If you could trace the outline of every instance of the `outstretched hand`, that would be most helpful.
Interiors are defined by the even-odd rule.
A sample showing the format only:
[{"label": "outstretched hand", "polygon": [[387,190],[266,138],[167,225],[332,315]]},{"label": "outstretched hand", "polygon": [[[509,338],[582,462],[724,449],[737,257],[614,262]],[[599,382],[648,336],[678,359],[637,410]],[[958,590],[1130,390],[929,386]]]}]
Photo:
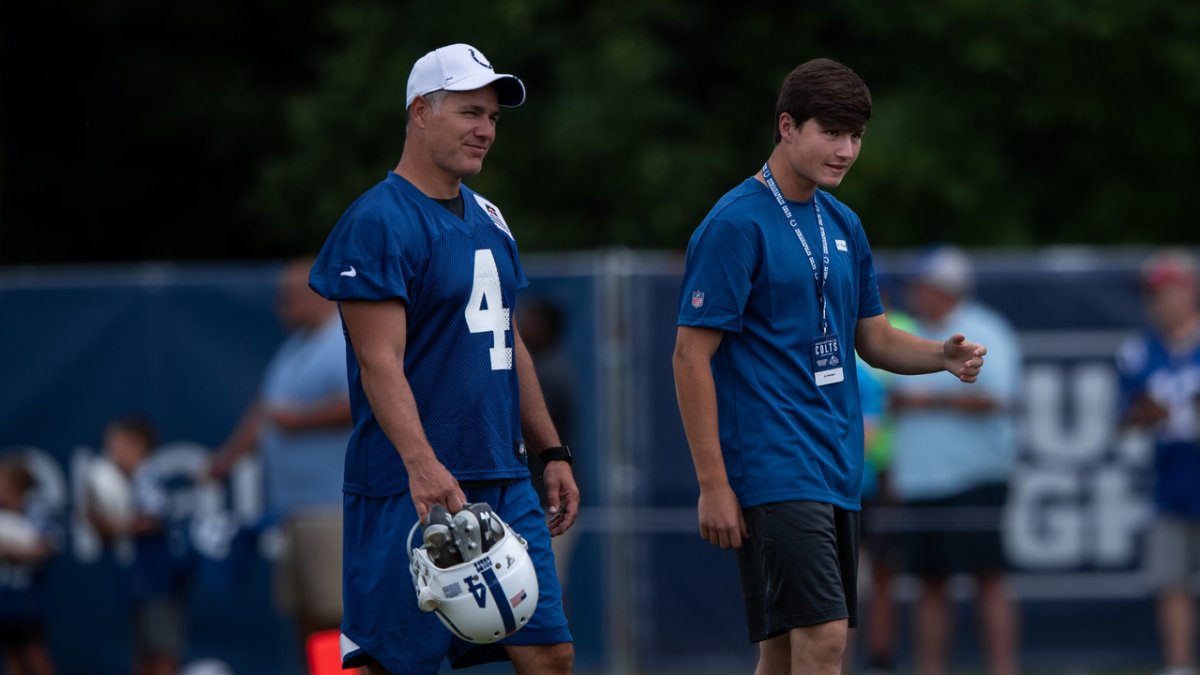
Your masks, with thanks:
[{"label": "outstretched hand", "polygon": [[985,346],[967,341],[964,335],[956,333],[944,342],[943,353],[945,370],[956,376],[959,380],[965,383],[971,383],[975,382],[982,367],[987,350]]}]

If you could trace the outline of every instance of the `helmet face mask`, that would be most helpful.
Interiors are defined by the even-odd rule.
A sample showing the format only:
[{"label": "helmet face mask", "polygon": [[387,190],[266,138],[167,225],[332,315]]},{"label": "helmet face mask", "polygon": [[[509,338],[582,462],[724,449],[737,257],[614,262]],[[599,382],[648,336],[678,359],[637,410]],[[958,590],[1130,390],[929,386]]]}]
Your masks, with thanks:
[{"label": "helmet face mask", "polygon": [[494,642],[514,633],[526,624],[533,615],[538,599],[538,585],[535,567],[527,552],[527,542],[493,512],[492,516],[503,528],[503,536],[486,551],[471,559],[445,568],[437,567],[424,545],[410,550],[411,570],[419,607],[424,611],[432,611],[447,628],[459,638],[472,643],[484,644]]}]

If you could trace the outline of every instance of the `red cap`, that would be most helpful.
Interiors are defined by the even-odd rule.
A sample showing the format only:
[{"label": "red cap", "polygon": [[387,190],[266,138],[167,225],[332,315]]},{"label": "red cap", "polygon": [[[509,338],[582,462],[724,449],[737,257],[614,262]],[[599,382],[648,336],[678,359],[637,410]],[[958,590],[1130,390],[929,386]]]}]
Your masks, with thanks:
[{"label": "red cap", "polygon": [[1148,258],[1142,266],[1141,277],[1141,285],[1148,290],[1154,290],[1169,285],[1195,286],[1197,281],[1197,269],[1195,261],[1190,254],[1183,250],[1171,249],[1154,254]]}]

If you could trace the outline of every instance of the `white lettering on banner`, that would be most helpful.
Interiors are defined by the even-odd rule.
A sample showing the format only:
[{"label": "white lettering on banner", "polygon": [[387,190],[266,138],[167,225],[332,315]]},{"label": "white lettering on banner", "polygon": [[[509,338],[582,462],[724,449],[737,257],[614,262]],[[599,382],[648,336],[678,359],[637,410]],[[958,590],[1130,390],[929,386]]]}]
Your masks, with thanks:
[{"label": "white lettering on banner", "polygon": [[1092,361],[1069,366],[1059,363],[1039,363],[1027,368],[1022,426],[1025,431],[1025,448],[1010,482],[1011,490],[1003,528],[1006,550],[1014,564],[1031,571],[1081,568],[1112,569],[1130,568],[1137,559],[1139,537],[1150,513],[1149,500],[1136,480],[1145,470],[1150,445],[1144,435],[1116,434],[1117,379],[1111,363]]},{"label": "white lettering on banner", "polygon": [[[221,559],[229,554],[231,541],[240,528],[256,523],[261,516],[263,501],[260,464],[254,456],[239,461],[230,477],[229,488],[218,482],[195,480],[211,459],[211,450],[200,444],[184,442],[165,445],[156,450],[150,461],[163,477],[184,479],[181,486],[170,491],[170,513],[173,518],[190,521],[189,534],[197,551],[211,559]],[[84,470],[98,452],[86,446],[78,446],[70,453],[67,471],[45,450],[34,447],[6,448],[6,450],[21,453],[38,483],[33,497],[54,514],[68,515],[68,549],[78,563],[92,563],[99,559],[103,551],[103,544],[98,534],[88,521],[84,508],[86,493]],[[135,554],[131,539],[125,538],[114,543],[114,557],[121,564],[131,564]]]},{"label": "white lettering on banner", "polygon": [[1097,471],[1092,480],[1092,504],[1090,529],[1095,532],[1095,545],[1091,552],[1094,563],[1101,567],[1126,566],[1136,555],[1137,535],[1145,525],[1150,514],[1149,504],[1136,496],[1130,471],[1117,467],[1106,467]]},{"label": "white lettering on banner", "polygon": [[1047,568],[1061,568],[1078,566],[1082,560],[1083,542],[1083,518],[1076,503],[1081,492],[1079,476],[1066,471],[1021,469],[1015,474],[1006,517],[1005,535],[1007,552],[1016,564],[1024,567]]},{"label": "white lettering on banner", "polygon": [[[1064,460],[1070,462],[1098,460],[1112,440],[1116,398],[1116,384],[1112,367],[1099,364],[1081,365],[1064,373],[1064,366],[1043,364],[1029,367],[1026,372],[1026,392],[1025,421],[1030,451],[1042,461]],[[1068,411],[1066,403],[1069,399],[1073,402]]]}]

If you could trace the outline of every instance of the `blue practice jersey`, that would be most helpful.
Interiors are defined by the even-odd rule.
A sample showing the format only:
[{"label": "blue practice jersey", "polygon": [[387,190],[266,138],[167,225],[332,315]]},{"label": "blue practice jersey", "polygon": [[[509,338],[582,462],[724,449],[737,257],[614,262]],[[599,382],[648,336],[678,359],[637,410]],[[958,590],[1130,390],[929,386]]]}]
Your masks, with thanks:
[{"label": "blue practice jersey", "polygon": [[1155,444],[1154,468],[1155,500],[1160,511],[1191,517],[1200,517],[1200,436],[1200,343],[1189,350],[1172,353],[1155,332],[1147,332],[1125,342],[1117,354],[1117,367],[1120,378],[1123,410],[1138,396],[1146,396],[1168,410],[1168,419],[1151,429]]},{"label": "blue practice jersey", "polygon": [[[858,216],[826,192],[815,192],[826,232],[830,261],[826,286],[828,333],[838,337],[844,381],[816,386],[813,341],[822,335],[821,312],[812,268],[799,240],[769,189],[752,177],[725,195],[705,218],[689,242],[677,324],[723,330],[725,334],[711,364],[717,393],[720,440],[730,484],[743,507],[788,500],[813,500],[858,510],[863,466],[863,425],[854,355],[857,319],[883,313],[871,252]],[[812,201],[788,203],[821,268],[821,242]]]},{"label": "blue practice jersey", "polygon": [[[407,312],[405,370],[426,435],[439,461],[460,481],[499,480],[529,477],[519,423],[519,397],[511,317],[518,290],[528,285],[513,238],[498,208],[463,185],[465,213],[461,219],[392,172],[388,177],[356,200],[333,228],[312,270],[309,283],[321,296],[332,300],[403,301]],[[347,334],[347,362],[354,427],[346,455],[344,491],[374,497],[392,496],[408,489],[408,477],[401,458],[381,428],[363,392],[360,370]]]}]

